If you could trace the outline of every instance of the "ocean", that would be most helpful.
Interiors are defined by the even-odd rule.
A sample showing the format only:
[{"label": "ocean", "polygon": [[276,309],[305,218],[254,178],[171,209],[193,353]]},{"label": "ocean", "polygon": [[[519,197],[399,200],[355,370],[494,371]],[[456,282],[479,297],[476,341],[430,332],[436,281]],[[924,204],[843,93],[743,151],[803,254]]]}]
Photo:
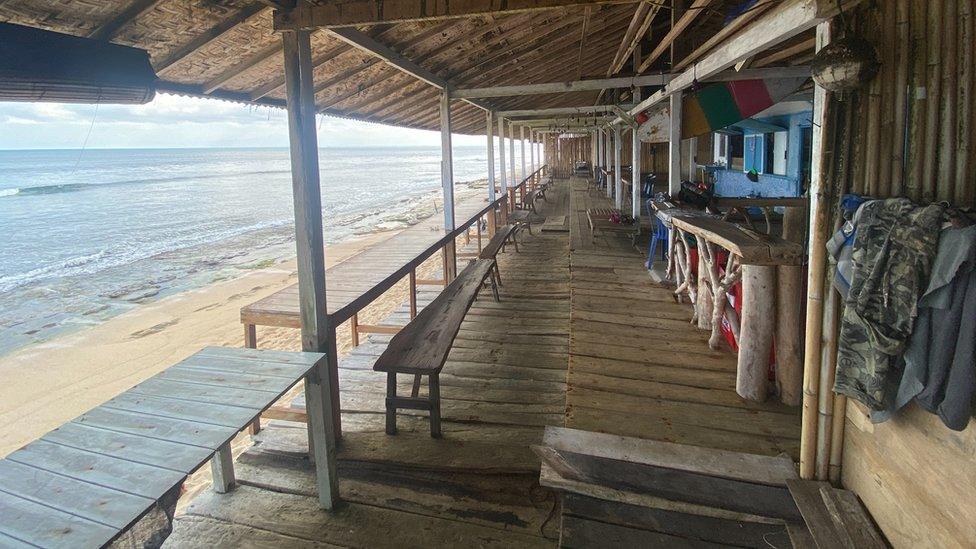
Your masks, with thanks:
[{"label": "ocean", "polygon": [[[72,330],[93,325],[147,302],[238,275],[294,256],[293,209],[288,149],[165,149],[0,151],[0,355]],[[435,211],[434,200],[440,196],[439,147],[321,148],[320,163],[325,242],[332,243],[374,230],[402,228]],[[467,182],[486,178],[486,154],[483,147],[455,147],[454,152],[455,182]]]}]

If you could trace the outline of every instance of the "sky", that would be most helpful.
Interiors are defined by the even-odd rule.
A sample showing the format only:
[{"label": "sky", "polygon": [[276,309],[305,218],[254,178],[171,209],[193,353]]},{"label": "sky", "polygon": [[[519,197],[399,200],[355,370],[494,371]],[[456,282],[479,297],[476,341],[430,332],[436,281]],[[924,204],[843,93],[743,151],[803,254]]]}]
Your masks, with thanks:
[{"label": "sky", "polygon": [[[226,147],[288,147],[287,113],[282,109],[251,106],[210,99],[184,97],[159,93],[153,101],[145,105],[108,105],[0,102],[0,149],[147,148]],[[403,128],[320,116],[318,128],[319,147],[363,146],[439,146],[440,134],[436,132]],[[483,145],[485,137],[454,135],[453,146]]]}]

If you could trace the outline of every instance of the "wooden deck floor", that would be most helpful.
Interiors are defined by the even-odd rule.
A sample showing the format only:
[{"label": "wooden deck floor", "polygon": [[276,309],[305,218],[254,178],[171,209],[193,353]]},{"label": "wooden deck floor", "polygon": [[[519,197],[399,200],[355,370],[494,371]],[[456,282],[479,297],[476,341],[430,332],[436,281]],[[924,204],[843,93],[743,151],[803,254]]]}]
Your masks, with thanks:
[{"label": "wooden deck floor", "polygon": [[[673,303],[669,291],[650,283],[640,254],[625,238],[611,235],[590,239],[584,209],[607,206],[607,201],[582,180],[558,180],[540,213],[552,221],[565,215],[569,232],[545,231],[537,225],[534,236],[525,235],[519,254],[510,249],[498,257],[503,280],[501,304],[481,297],[467,316],[441,377],[444,439],[430,439],[425,412],[402,411],[397,436],[386,436],[383,421],[384,376],[370,369],[389,337],[375,335],[339,361],[344,434],[339,450],[340,493],[346,503],[331,515],[317,509],[313,471],[305,457],[306,437],[304,425],[275,421],[257,436],[257,445],[239,458],[237,472],[242,485],[228,495],[206,493],[196,498],[177,521],[167,547],[197,547],[240,544],[283,547],[553,546],[557,540],[559,519],[555,496],[538,485],[539,463],[528,447],[541,441],[544,425],[561,425],[618,434],[766,454],[798,454],[799,412],[776,405],[747,404],[734,393],[735,356],[708,350],[706,335],[689,325],[690,307]],[[406,304],[386,321],[401,325],[408,317]],[[421,295],[419,305],[430,302],[437,288],[429,288]]]},{"label": "wooden deck floor", "polygon": [[603,193],[581,179],[571,179],[570,219],[571,235],[571,333],[567,399],[567,427],[761,454],[775,455],[783,452],[797,459],[799,448],[799,410],[776,403],[757,404],[743,400],[734,392],[736,356],[727,350],[713,351],[707,346],[708,334],[690,325],[691,305],[674,303],[670,289],[652,283],[643,265],[644,257],[625,237],[598,234],[591,239],[586,218],[586,208],[606,208],[609,202]]},{"label": "wooden deck floor", "polygon": [[[257,444],[235,463],[241,486],[225,496],[207,492],[197,497],[177,521],[167,547],[197,547],[242,544],[283,547],[356,547],[453,546],[520,547],[553,546],[559,533],[555,496],[538,485],[539,463],[528,447],[541,442],[544,425],[562,425],[565,411],[565,382],[569,341],[569,271],[568,232],[540,231],[521,237],[519,254],[511,246],[498,257],[503,284],[500,304],[484,292],[467,315],[441,377],[443,439],[430,439],[426,412],[401,411],[396,437],[384,434],[385,375],[371,369],[390,336],[374,335],[339,361],[344,436],[339,447],[340,494],[345,503],[333,514],[318,511],[313,472],[304,454],[307,448],[305,425],[273,421],[257,437]],[[565,181],[539,209],[543,216],[565,215],[569,204]],[[410,315],[406,304],[384,322],[403,325]],[[418,306],[429,303],[440,288],[428,287],[421,291]],[[403,375],[401,392],[408,392],[408,379]]]}]

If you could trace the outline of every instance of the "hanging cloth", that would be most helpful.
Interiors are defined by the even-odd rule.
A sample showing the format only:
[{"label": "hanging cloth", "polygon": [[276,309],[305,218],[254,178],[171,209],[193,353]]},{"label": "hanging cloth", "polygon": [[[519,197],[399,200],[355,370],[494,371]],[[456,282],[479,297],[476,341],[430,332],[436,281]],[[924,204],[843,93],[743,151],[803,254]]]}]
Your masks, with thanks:
[{"label": "hanging cloth", "polygon": [[917,314],[918,297],[927,286],[933,259],[936,251],[943,208],[941,204],[919,207],[906,198],[896,198],[869,202],[862,206],[851,256],[851,285],[841,322],[836,376],[834,390],[860,401],[873,410],[883,409],[885,388],[894,362],[901,354],[911,334]]},{"label": "hanging cloth", "polygon": [[964,430],[972,414],[974,397],[976,393],[976,225],[963,228],[950,228],[943,230],[928,286],[925,293],[919,301],[919,313],[913,334],[905,352],[901,366],[901,375],[888,389],[888,406],[886,410],[873,413],[872,420],[876,422],[884,421],[915,397],[922,408],[939,415],[945,425],[953,430]]}]

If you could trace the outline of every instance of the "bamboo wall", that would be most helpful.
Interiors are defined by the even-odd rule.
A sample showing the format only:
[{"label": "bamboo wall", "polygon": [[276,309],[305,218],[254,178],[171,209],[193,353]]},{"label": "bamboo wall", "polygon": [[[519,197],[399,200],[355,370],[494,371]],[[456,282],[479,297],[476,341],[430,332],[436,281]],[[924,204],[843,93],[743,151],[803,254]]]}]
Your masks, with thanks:
[{"label": "bamboo wall", "polygon": [[[864,91],[831,101],[827,120],[837,129],[825,146],[832,159],[827,169],[834,201],[846,190],[878,197],[906,196],[920,202],[943,200],[962,206],[973,206],[976,201],[976,160],[973,145],[976,135],[973,104],[975,0],[880,0],[866,5],[854,19],[855,27],[878,49],[882,70]],[[857,492],[894,547],[955,547],[976,545],[976,427],[973,423],[961,434],[947,429],[936,417],[912,405],[894,420],[873,426],[860,406],[848,401],[842,468],[842,484]]]}]

